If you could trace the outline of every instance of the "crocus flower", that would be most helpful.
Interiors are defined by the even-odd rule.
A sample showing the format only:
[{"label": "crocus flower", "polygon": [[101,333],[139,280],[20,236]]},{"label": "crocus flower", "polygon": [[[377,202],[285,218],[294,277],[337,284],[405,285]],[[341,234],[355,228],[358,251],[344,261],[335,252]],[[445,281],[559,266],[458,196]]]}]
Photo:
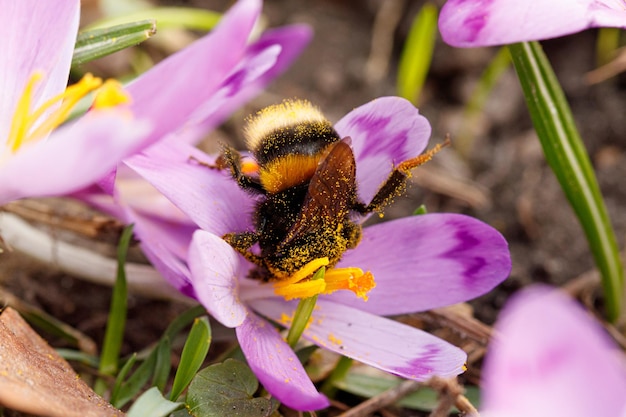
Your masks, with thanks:
[{"label": "crocus flower", "polygon": [[439,28],[445,42],[455,47],[471,47],[509,44],[517,42],[554,38],[574,33],[595,27],[611,27],[626,28],[626,4],[621,0],[556,0],[552,1],[536,0],[519,1],[513,0],[448,0],[441,10],[439,21]]},{"label": "crocus flower", "polygon": [[240,0],[223,18],[213,32],[148,71],[124,89],[106,82],[108,92],[114,92],[114,105],[107,105],[110,96],[100,95],[92,108],[84,117],[55,130],[65,119],[71,107],[79,98],[100,86],[101,80],[89,76],[63,93],[67,80],[78,25],[79,1],[55,0],[40,2],[33,0],[18,1],[0,0],[0,35],[5,40],[0,65],[0,83],[3,92],[0,98],[0,139],[5,145],[0,158],[0,204],[23,197],[58,195],[76,192],[98,181],[111,193],[116,169],[121,160],[149,146],[175,132],[186,130],[184,137],[193,142],[209,127],[219,122],[245,100],[258,91],[286,67],[308,41],[311,32],[303,26],[292,26],[269,32],[255,42],[250,43],[250,34],[260,12],[261,0]]},{"label": "crocus flower", "polygon": [[129,122],[127,110],[102,109],[93,111],[79,123],[59,129],[49,137],[50,132],[66,118],[72,103],[101,84],[96,78],[88,77],[64,93],[77,32],[79,15],[79,0],[53,0],[42,2],[31,0],[18,1],[0,0],[0,36],[3,40],[3,51],[0,57],[0,125],[0,204],[23,197],[58,194],[70,191],[89,184],[110,171],[121,158],[131,153],[146,136],[150,125],[141,121]]},{"label": "crocus flower", "polygon": [[[260,91],[290,65],[311,38],[311,30],[303,25],[292,25],[266,31],[257,39],[251,42],[250,37],[263,4],[258,0],[241,0],[223,16],[220,23],[209,35],[158,65],[156,75],[146,74],[129,87],[136,101],[140,95],[148,106],[153,105],[151,98],[153,94],[165,119],[171,115],[181,113],[177,120],[183,122],[174,133],[175,124],[161,129],[162,139],[143,154],[168,152],[170,140],[194,143],[236,109]],[[147,182],[126,166],[125,161],[133,161],[131,157],[117,166],[115,170],[97,184],[73,193],[72,197],[77,198],[128,223],[136,223],[135,233],[143,242],[153,242],[163,251],[162,256],[152,255],[152,246],[145,244],[142,248],[167,279],[184,294],[193,295],[186,264],[179,261],[186,252],[193,231],[198,226]],[[184,91],[184,99],[173,100],[160,96],[158,85],[170,86],[169,92]],[[107,276],[95,278],[100,282],[112,277]],[[129,276],[129,284],[133,283],[134,276]],[[94,273],[85,273],[92,280]],[[150,225],[144,232],[144,224]]]},{"label": "crocus flower", "polygon": [[594,416],[617,417],[626,415],[626,372],[623,354],[598,323],[573,300],[555,289],[539,286],[524,291],[512,299],[502,311],[496,325],[497,335],[489,347],[483,371],[483,409],[481,416],[489,417],[554,416],[583,417]]},{"label": "crocus flower", "polygon": [[[425,380],[433,376],[451,377],[462,372],[466,355],[459,349],[427,333],[382,317],[425,310],[464,301],[489,291],[506,277],[510,270],[510,258],[506,242],[500,234],[488,225],[469,217],[455,214],[425,214],[396,220],[364,228],[362,240],[355,249],[347,251],[337,267],[358,267],[372,272],[377,283],[366,302],[347,291],[321,295],[303,337],[321,346],[406,378]],[[201,228],[192,234],[182,228],[169,228],[175,238],[163,240],[169,225],[157,219],[134,212],[135,229],[150,260],[181,291],[199,300],[216,319],[226,326],[235,328],[242,349],[252,369],[268,391],[288,406],[302,410],[320,409],[328,405],[327,399],[317,392],[294,353],[267,318],[289,327],[297,301],[287,301],[275,294],[273,285],[246,278],[252,266],[221,238],[225,233],[252,230],[253,197],[239,188],[235,181],[226,173],[200,166],[197,161],[212,163],[216,160],[184,144],[168,143],[160,145],[130,159],[127,164],[145,178],[173,202]],[[388,175],[393,164],[418,155],[426,147],[430,133],[429,123],[409,102],[399,98],[388,97],[378,99],[354,110],[334,126],[341,137],[350,136],[357,165],[358,194],[367,203]]]}]

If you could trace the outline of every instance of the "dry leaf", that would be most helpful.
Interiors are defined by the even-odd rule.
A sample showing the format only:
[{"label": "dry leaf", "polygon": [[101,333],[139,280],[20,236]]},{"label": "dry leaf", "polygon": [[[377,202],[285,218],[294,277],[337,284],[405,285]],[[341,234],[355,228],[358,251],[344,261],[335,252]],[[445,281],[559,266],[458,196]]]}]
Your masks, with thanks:
[{"label": "dry leaf", "polygon": [[95,393],[82,381],[67,362],[63,359],[38,335],[34,332],[15,310],[6,307],[0,316],[0,404],[12,409],[41,416],[54,417],[120,417],[125,415]]}]

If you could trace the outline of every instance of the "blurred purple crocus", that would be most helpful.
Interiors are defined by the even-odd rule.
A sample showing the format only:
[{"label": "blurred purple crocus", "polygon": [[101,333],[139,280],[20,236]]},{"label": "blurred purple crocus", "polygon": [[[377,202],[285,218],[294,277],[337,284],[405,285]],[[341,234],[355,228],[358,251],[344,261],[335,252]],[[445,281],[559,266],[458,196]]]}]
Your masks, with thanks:
[{"label": "blurred purple crocus", "polygon": [[127,105],[123,110],[115,107],[93,111],[78,122],[53,130],[67,118],[72,102],[100,86],[102,82],[90,76],[66,91],[70,65],[78,28],[79,0],[22,1],[0,0],[0,36],[3,45],[0,57],[0,129],[0,205],[22,197],[61,194],[85,186],[105,175],[119,160],[135,151],[146,139],[150,131],[150,125],[146,120],[130,119]]},{"label": "blurred purple crocus", "polygon": [[[296,24],[266,31],[257,39],[251,41],[253,29],[260,15],[262,0],[239,0],[223,17],[211,33],[176,54],[172,55],[139,78],[127,87],[133,99],[135,114],[149,116],[155,125],[151,142],[172,140],[196,143],[205,136],[207,132],[222,122],[233,112],[265,88],[270,82],[287,69],[311,39],[312,33],[308,26]],[[154,217],[160,217],[169,222],[176,218],[184,223],[189,221],[178,212],[159,194],[150,190],[148,184],[127,168],[122,162],[95,186],[79,190],[74,196],[118,217],[125,221],[132,221],[121,207],[132,207],[136,210],[147,212]],[[126,190],[123,200],[119,194],[112,200],[109,194],[119,193],[122,188]]]},{"label": "blurred purple crocus", "polygon": [[445,42],[455,47],[471,47],[501,45],[519,42],[554,38],[578,32],[595,27],[611,27],[626,28],[626,4],[621,0],[528,0],[524,1],[512,0],[448,0],[441,10],[439,21],[439,28]]},{"label": "blurred purple crocus", "polygon": [[183,129],[187,140],[194,141],[283,71],[310,39],[310,29],[297,25],[266,32],[254,42],[250,42],[250,35],[260,13],[261,0],[239,0],[223,18],[213,32],[155,66],[125,88],[113,88],[126,103],[108,106],[96,105],[82,117],[59,128],[78,99],[99,87],[102,81],[93,77],[86,77],[80,82],[66,89],[73,49],[77,34],[80,2],[76,0],[22,1],[0,0],[0,36],[3,40],[3,52],[0,58],[0,140],[5,145],[0,154],[0,204],[24,197],[48,196],[79,192],[86,200],[95,196],[84,189],[98,180],[108,193],[113,191],[112,184],[118,164],[125,158]]},{"label": "blurred purple crocus", "polygon": [[[404,218],[364,228],[362,240],[356,249],[346,252],[337,267],[357,267],[371,272],[377,281],[366,302],[347,291],[320,296],[310,322],[302,336],[318,345],[405,378],[426,380],[433,376],[451,377],[463,372],[466,356],[463,351],[429,334],[380,316],[416,312],[464,301],[485,293],[507,277],[511,266],[507,243],[497,231],[480,221],[459,214],[427,214]],[[242,349],[250,366],[268,391],[286,405],[299,410],[319,409],[328,405],[327,399],[316,390],[294,353],[267,318],[289,327],[298,301],[288,302],[275,294],[272,284],[246,278],[252,266],[220,237],[227,233],[251,230],[255,199],[238,187],[228,173],[205,168],[190,158],[211,164],[216,160],[185,144],[167,142],[129,159],[127,164],[156,187],[201,228],[195,231],[169,225],[134,210],[135,232],[143,243],[144,251],[163,275],[182,292],[199,300],[216,319],[226,326],[235,328]],[[341,137],[350,136],[357,165],[358,192],[362,201],[369,201],[394,164],[420,154],[429,142],[430,124],[408,101],[393,96],[375,100],[352,111],[336,124],[335,128]],[[169,239],[163,233],[169,226]]]},{"label": "blurred purple crocus", "polygon": [[560,416],[577,417],[600,416],[626,416],[626,371],[623,353],[594,319],[573,300],[555,289],[538,286],[527,290],[514,297],[502,311],[496,324],[497,336],[491,344],[486,357],[483,373],[483,417],[517,417],[528,416],[545,417]]}]

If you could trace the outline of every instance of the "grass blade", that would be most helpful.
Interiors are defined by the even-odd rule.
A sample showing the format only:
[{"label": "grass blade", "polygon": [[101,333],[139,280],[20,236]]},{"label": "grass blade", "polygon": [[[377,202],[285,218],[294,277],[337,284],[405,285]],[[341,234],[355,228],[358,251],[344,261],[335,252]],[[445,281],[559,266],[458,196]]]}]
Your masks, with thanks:
[{"label": "grass blade", "polygon": [[[109,316],[107,323],[100,361],[100,365],[99,370],[101,374],[113,376],[118,372],[119,355],[121,348],[126,321],[127,309],[127,287],[125,269],[126,257],[132,234],[132,225],[126,227],[122,233],[118,247],[118,265],[116,281],[113,290]],[[94,390],[100,394],[104,393],[106,386],[104,380],[100,379],[96,381]]]},{"label": "grass blade", "polygon": [[397,90],[399,95],[407,99],[416,105],[418,104],[419,97],[431,64],[434,47],[437,37],[437,22],[438,12],[437,7],[427,2],[422,8],[414,20],[410,31],[405,43],[400,60],[398,72]]},{"label": "grass blade", "polygon": [[156,32],[156,22],[153,20],[143,20],[107,27],[108,28],[95,29],[83,32],[78,35],[72,60],[72,66],[80,65],[111,54],[118,51],[138,44],[152,37]]},{"label": "grass blade", "polygon": [[540,45],[536,42],[509,45],[511,56],[523,89],[529,111],[546,158],[562,187],[582,226],[601,275],[605,298],[606,316],[611,321],[616,321],[621,313],[623,290],[623,269],[614,233],[589,157],[575,125],[571,111],[554,73]]},{"label": "grass blade", "polygon": [[170,396],[170,400],[176,400],[191,381],[200,368],[208,352],[211,342],[211,329],[207,316],[195,320],[183,349],[180,362],[175,376]]}]

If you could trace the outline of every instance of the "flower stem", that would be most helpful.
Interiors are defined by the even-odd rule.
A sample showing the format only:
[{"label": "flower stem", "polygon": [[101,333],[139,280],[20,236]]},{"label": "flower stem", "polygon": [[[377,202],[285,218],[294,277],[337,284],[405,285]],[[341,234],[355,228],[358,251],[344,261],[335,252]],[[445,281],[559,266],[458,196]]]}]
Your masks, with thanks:
[{"label": "flower stem", "polygon": [[[287,337],[287,343],[293,348],[295,347],[305,329],[306,329],[316,303],[318,296],[316,295],[311,297],[301,299],[296,309]],[[325,267],[320,267],[310,280],[323,279],[325,274]]]},{"label": "flower stem", "polygon": [[607,28],[599,28],[596,44],[596,64],[600,66],[608,64],[617,54],[619,47],[621,31],[619,28]]},{"label": "flower stem", "polygon": [[344,379],[352,366],[354,360],[345,356],[341,356],[335,368],[329,376],[325,381],[320,390],[322,392],[330,398],[333,398],[337,390],[335,383]]},{"label": "flower stem", "polygon": [[547,160],[558,180],[582,226],[601,275],[605,298],[606,317],[613,322],[620,316],[623,293],[623,269],[613,229],[587,152],[576,127],[568,103],[546,56],[537,42],[525,42],[511,45],[509,49],[525,96],[530,115]]}]

